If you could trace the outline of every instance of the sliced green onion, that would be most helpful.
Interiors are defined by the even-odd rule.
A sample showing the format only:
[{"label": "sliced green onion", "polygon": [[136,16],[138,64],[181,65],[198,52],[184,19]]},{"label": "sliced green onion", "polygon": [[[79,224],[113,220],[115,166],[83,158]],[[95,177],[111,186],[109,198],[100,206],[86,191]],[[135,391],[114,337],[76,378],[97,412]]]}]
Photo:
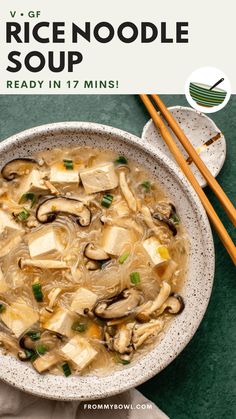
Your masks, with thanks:
[{"label": "sliced green onion", "polygon": [[2,313],[6,310],[6,306],[5,305],[1,303],[0,306],[0,313]]},{"label": "sliced green onion", "polygon": [[150,181],[143,181],[145,182],[141,183],[141,185],[145,191],[145,192],[149,192],[151,188],[151,184]]},{"label": "sliced green onion", "polygon": [[120,156],[115,160],[115,164],[128,164],[128,159],[127,161],[126,157],[122,156]]},{"label": "sliced green onion", "polygon": [[123,253],[118,260],[119,263],[122,264],[126,261],[130,254],[127,250],[126,252]]},{"label": "sliced green onion", "polygon": [[62,367],[64,374],[66,377],[70,376],[72,373],[69,365],[67,362],[63,364]]},{"label": "sliced green onion", "polygon": [[20,197],[19,204],[22,204],[28,201],[31,201],[31,209],[36,202],[36,195],[33,193],[29,192],[24,194]]},{"label": "sliced green onion", "polygon": [[113,199],[113,195],[107,194],[105,194],[102,199],[101,204],[104,207],[109,208],[111,206]]},{"label": "sliced green onion", "polygon": [[63,160],[64,166],[67,170],[72,170],[74,169],[74,165],[72,160],[66,159]]},{"label": "sliced green onion", "polygon": [[30,214],[28,210],[24,208],[23,209],[17,216],[18,220],[21,221],[25,221],[29,218]]},{"label": "sliced green onion", "polygon": [[32,284],[32,289],[34,296],[36,300],[36,301],[41,302],[43,301],[43,295],[41,285],[39,282],[35,282],[37,283]]},{"label": "sliced green onion", "polygon": [[41,336],[40,332],[36,331],[29,331],[25,334],[28,336],[29,336],[32,341],[34,341],[39,340]]},{"label": "sliced green onion", "polygon": [[170,218],[176,226],[177,225],[180,223],[180,219],[178,215],[175,213],[173,213]]},{"label": "sliced green onion", "polygon": [[25,350],[25,352],[31,352],[30,361],[33,362],[39,357],[39,354],[37,352],[33,351]]},{"label": "sliced green onion", "polygon": [[140,283],[140,274],[137,272],[132,272],[130,275],[130,277],[131,283],[136,285],[136,284]]},{"label": "sliced green onion", "polygon": [[127,365],[131,362],[128,360],[122,359],[116,352],[115,356],[115,360],[116,362],[124,365]]},{"label": "sliced green onion", "polygon": [[41,355],[44,355],[47,351],[47,347],[44,345],[39,345],[37,348],[37,353]]},{"label": "sliced green onion", "polygon": [[26,356],[26,359],[29,360],[33,361],[38,357],[36,356],[35,358],[35,355],[37,355],[34,350],[24,349],[24,352]]},{"label": "sliced green onion", "polygon": [[120,363],[124,365],[128,365],[130,362],[131,361],[127,360],[120,358],[119,364]]},{"label": "sliced green onion", "polygon": [[72,330],[77,332],[81,332],[79,333],[85,332],[87,328],[87,324],[78,322],[74,322],[72,326]]}]

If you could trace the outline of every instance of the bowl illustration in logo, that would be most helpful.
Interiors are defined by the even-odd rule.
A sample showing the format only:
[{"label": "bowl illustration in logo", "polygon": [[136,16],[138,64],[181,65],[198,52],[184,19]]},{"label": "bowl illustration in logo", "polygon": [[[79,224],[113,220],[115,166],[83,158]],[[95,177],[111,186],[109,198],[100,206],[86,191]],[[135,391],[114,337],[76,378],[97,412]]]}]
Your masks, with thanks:
[{"label": "bowl illustration in logo", "polygon": [[223,103],[225,99],[227,92],[224,90],[217,88],[215,88],[211,90],[210,91],[211,87],[210,85],[202,84],[203,83],[190,82],[189,89],[190,95],[192,98],[198,105],[208,107],[212,107],[217,106]]}]

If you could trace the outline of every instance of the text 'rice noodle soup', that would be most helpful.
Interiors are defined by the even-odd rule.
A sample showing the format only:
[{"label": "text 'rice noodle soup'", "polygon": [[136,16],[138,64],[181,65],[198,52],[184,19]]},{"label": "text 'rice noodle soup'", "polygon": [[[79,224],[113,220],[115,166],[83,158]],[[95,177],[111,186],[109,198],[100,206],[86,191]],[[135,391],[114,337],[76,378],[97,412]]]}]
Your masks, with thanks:
[{"label": "text 'rice noodle soup'", "polygon": [[174,204],[156,182],[141,168],[124,156],[116,156],[113,151],[85,148],[57,149],[40,153],[31,159],[23,158],[10,161],[2,168],[0,185],[0,342],[5,351],[16,355],[22,361],[29,361],[39,373],[48,371],[54,374],[106,374],[114,368],[121,368],[135,361],[137,357],[149,350],[152,343],[158,344],[157,340],[172,318],[184,309],[184,301],[179,293],[186,273],[188,249],[188,241]]}]

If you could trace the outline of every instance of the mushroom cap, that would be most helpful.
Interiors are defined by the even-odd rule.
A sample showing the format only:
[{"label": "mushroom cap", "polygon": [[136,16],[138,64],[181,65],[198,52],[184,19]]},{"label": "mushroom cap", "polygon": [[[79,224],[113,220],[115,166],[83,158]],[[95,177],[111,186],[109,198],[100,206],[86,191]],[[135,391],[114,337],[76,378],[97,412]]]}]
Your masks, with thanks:
[{"label": "mushroom cap", "polygon": [[2,176],[5,180],[10,181],[14,179],[19,176],[25,175],[27,171],[32,169],[33,167],[38,165],[38,163],[36,160],[29,158],[17,158],[19,159],[14,159],[5,164],[6,165],[2,168],[1,173]]},{"label": "mushroom cap", "polygon": [[88,243],[85,248],[84,250],[84,254],[88,259],[96,261],[104,261],[110,259],[109,255],[101,248],[92,243]]},{"label": "mushroom cap", "polygon": [[20,350],[18,353],[18,358],[22,361],[28,361],[30,358],[32,354],[30,353],[32,352],[26,353],[28,352],[24,350]]},{"label": "mushroom cap", "polygon": [[89,226],[91,222],[92,215],[90,209],[85,205],[78,199],[74,198],[70,198],[66,196],[58,196],[54,197],[47,197],[44,201],[40,203],[36,211],[36,216],[37,220],[41,223],[48,223],[54,221],[59,214],[63,214],[68,215],[74,217],[76,221],[80,226],[85,227]]},{"label": "mushroom cap", "polygon": [[165,303],[166,307],[166,311],[171,314],[179,314],[184,310],[185,306],[183,298],[179,295],[179,294],[175,293],[171,295],[170,296],[166,301]]},{"label": "mushroom cap", "polygon": [[104,300],[97,303],[94,309],[95,314],[99,317],[107,319],[114,319],[121,318],[127,316],[134,311],[134,310],[138,305],[141,300],[141,294],[138,290],[134,289],[127,289],[123,291],[120,295],[114,298],[108,300]]}]

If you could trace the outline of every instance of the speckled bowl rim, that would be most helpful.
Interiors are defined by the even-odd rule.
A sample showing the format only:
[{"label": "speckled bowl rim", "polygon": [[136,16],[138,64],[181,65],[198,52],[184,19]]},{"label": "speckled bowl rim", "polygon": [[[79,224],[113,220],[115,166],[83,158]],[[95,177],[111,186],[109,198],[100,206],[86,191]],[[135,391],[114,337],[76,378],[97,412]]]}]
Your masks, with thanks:
[{"label": "speckled bowl rim", "polygon": [[[214,177],[217,177],[221,170],[225,162],[227,151],[226,141],[225,137],[223,133],[212,119],[207,115],[202,112],[192,108],[190,107],[177,105],[175,106],[168,107],[168,110],[172,110],[177,109],[187,111],[194,113],[196,113],[201,116],[202,116],[208,120],[216,131],[222,134],[221,140],[222,142],[223,150],[222,148],[223,153],[223,157],[220,161],[220,164],[217,170],[213,173],[211,172]],[[150,118],[144,126],[142,131],[141,138],[144,139],[144,137],[151,124],[154,122]],[[206,187],[207,186],[207,182],[206,181],[202,184],[202,188]],[[175,164],[177,168],[178,167],[174,160],[173,162]],[[164,151],[163,154],[165,154]]]},{"label": "speckled bowl rim", "polygon": [[[117,138],[135,148],[141,153],[148,155],[164,166],[166,171],[173,176],[198,214],[198,222],[202,237],[208,258],[207,263],[204,263],[204,289],[200,292],[201,303],[194,319],[188,320],[188,328],[185,330],[185,310],[171,322],[171,328],[182,332],[182,336],[173,343],[170,336],[167,332],[159,344],[149,353],[142,357],[132,365],[104,377],[90,376],[73,376],[66,378],[62,376],[54,376],[49,374],[39,375],[32,367],[22,363],[13,356],[0,354],[0,379],[11,385],[28,393],[41,397],[52,399],[68,401],[75,400],[93,400],[121,393],[128,389],[138,386],[158,373],[177,357],[194,335],[206,311],[212,290],[214,275],[215,259],[214,246],[211,229],[205,212],[195,192],[182,173],[163,153],[157,152],[154,147],[144,145],[141,139],[130,133],[109,126],[88,122],[61,122],[34,127],[8,138],[0,143],[0,154],[13,149],[17,149],[17,145],[40,135],[56,134],[66,130],[81,131],[86,134],[95,133],[108,136],[113,139]],[[161,361],[156,363],[155,350],[161,352]],[[168,338],[172,344],[170,350],[165,353],[166,340],[168,348]]]}]

